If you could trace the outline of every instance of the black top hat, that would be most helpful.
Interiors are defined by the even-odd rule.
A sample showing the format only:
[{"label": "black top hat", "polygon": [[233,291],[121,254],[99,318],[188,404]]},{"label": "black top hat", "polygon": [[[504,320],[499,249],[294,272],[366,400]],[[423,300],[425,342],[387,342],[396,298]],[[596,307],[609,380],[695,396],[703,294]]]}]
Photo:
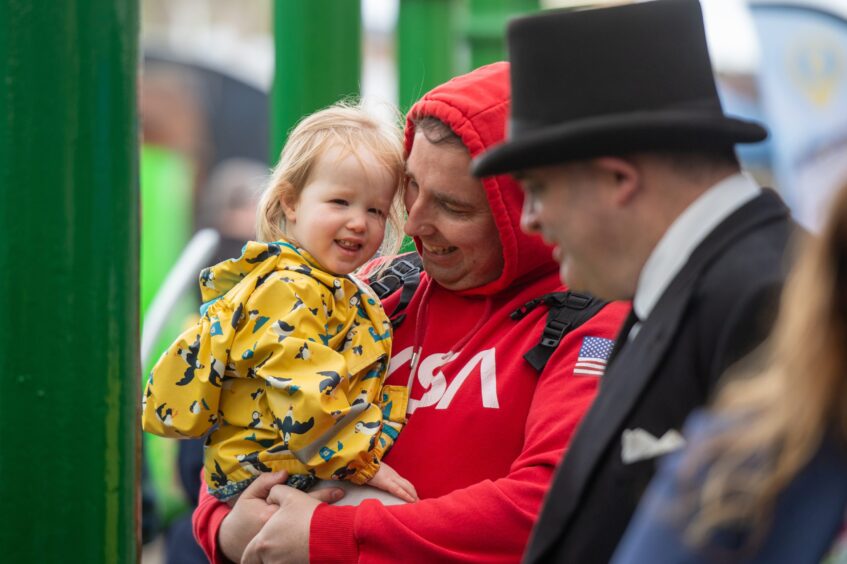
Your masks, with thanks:
[{"label": "black top hat", "polygon": [[553,11],[513,20],[508,27],[508,44],[511,67],[512,100],[509,139],[474,160],[473,174],[486,176],[608,154],[657,150],[729,149],[734,143],[762,141],[768,134],[759,124],[725,116],[718,97],[708,53],[700,6],[698,0],[657,0],[649,2],[582,11]]}]

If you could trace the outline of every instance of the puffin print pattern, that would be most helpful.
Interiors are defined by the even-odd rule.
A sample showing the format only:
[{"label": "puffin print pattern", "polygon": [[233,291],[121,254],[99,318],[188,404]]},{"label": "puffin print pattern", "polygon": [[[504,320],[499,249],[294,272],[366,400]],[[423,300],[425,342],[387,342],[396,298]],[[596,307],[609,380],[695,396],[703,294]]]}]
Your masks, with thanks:
[{"label": "puffin print pattern", "polygon": [[[260,315],[259,311],[254,309],[248,313],[250,320],[254,322],[252,332],[255,333],[269,320],[269,317]],[[257,284],[258,287],[258,281]]]},{"label": "puffin print pattern", "polygon": [[210,493],[222,500],[238,494],[261,472],[285,470],[292,474],[328,479],[335,477],[362,484],[371,478],[405,422],[408,398],[405,387],[384,386],[392,342],[390,324],[378,300],[351,276],[337,276],[322,270],[307,252],[286,242],[270,243],[247,243],[241,257],[202,271],[200,285],[205,305],[200,320],[171,345],[153,369],[144,395],[142,424],[146,431],[173,438],[206,437],[205,474]]},{"label": "puffin print pattern", "polygon": [[204,368],[204,366],[198,362],[198,355],[200,344],[200,335],[198,334],[194,342],[185,349],[181,348],[177,348],[177,356],[183,359],[188,366],[183,374],[183,378],[176,383],[177,386],[184,386],[190,383],[194,378],[194,374],[195,370]]}]

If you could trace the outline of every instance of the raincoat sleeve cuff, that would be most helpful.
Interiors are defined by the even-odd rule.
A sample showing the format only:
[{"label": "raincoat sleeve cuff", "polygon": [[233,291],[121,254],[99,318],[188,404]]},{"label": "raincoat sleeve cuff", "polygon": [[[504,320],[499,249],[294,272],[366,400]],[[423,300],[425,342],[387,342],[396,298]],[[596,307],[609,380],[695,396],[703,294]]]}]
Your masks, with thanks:
[{"label": "raincoat sleeve cuff", "polygon": [[[361,468],[353,475],[350,478],[350,482],[359,485],[365,484],[372,479],[379,469],[379,461],[376,457],[374,460]],[[381,457],[383,453],[379,452],[374,454]]]}]

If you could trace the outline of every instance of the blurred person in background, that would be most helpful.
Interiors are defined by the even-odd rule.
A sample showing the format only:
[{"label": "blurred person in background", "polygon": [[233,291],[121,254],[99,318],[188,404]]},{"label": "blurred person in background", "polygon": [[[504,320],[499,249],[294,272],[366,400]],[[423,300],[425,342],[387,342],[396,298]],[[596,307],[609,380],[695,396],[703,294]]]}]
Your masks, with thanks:
[{"label": "blurred person in background", "polygon": [[664,460],[614,558],[615,564],[738,562],[801,564],[847,562],[847,342],[847,185],[837,195],[821,237],[808,240],[787,285],[764,368],[738,372],[722,389],[712,409],[693,415],[685,427],[692,444]]},{"label": "blurred person in background", "polygon": [[242,248],[247,241],[255,239],[255,223],[258,203],[262,189],[267,182],[271,171],[267,166],[257,161],[243,158],[231,158],[220,163],[212,170],[205,188],[200,193],[198,227],[214,228],[220,235],[221,239],[212,264],[240,255]]}]

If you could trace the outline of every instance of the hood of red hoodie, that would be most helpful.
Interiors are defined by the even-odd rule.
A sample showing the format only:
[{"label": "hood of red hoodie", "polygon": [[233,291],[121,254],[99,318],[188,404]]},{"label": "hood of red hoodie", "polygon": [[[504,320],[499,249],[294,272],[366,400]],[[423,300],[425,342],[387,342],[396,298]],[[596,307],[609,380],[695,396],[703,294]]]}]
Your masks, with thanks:
[{"label": "hood of red hoodie", "polygon": [[[510,101],[509,66],[505,61],[478,68],[467,74],[454,78],[430,91],[408,111],[405,132],[405,147],[407,156],[411,151],[415,134],[413,119],[432,116],[447,124],[462,140],[472,159],[494,145],[504,141]],[[499,235],[503,251],[503,270],[499,278],[483,285],[459,292],[466,295],[491,296],[517,283],[557,270],[557,266],[552,257],[552,247],[544,243],[539,236],[526,234],[520,230],[520,219],[523,202],[523,194],[517,182],[508,174],[481,179]],[[420,240],[414,240],[420,253]]]}]

